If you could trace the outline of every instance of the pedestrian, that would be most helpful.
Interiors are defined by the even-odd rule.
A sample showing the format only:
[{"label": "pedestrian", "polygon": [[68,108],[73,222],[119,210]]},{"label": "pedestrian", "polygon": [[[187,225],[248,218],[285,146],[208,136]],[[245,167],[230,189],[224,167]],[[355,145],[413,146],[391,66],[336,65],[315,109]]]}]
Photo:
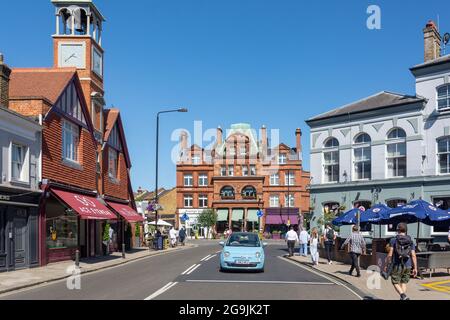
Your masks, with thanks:
[{"label": "pedestrian", "polygon": [[308,243],[310,239],[310,237],[308,233],[305,229],[302,229],[299,236],[299,246],[300,244],[299,254],[305,257],[308,255]]},{"label": "pedestrian", "polygon": [[289,257],[291,257],[294,255],[295,245],[299,240],[297,232],[295,232],[293,226],[291,226],[289,231],[287,232],[285,240],[287,242],[289,254]]},{"label": "pedestrian", "polygon": [[366,243],[363,237],[359,231],[359,226],[355,225],[352,228],[352,233],[345,241],[341,246],[341,250],[348,244],[350,244],[349,252],[352,262],[351,269],[350,267],[349,275],[352,275],[355,268],[357,273],[356,277],[361,277],[359,261],[361,254],[365,254],[366,250]]},{"label": "pedestrian", "polygon": [[328,263],[330,266],[332,263],[332,251],[334,243],[335,239],[336,241],[336,236],[335,232],[331,226],[332,225],[328,223],[326,226],[325,232],[323,236],[325,247]]},{"label": "pedestrian", "polygon": [[397,227],[397,236],[390,241],[390,248],[385,263],[384,273],[388,271],[388,267],[392,262],[391,281],[395,289],[400,296],[400,300],[409,300],[406,294],[408,281],[409,283],[411,272],[414,278],[417,274],[417,260],[415,250],[415,246],[410,236],[407,235],[407,223],[399,223]]},{"label": "pedestrian", "polygon": [[312,262],[314,266],[317,266],[319,263],[319,256],[318,249],[319,237],[317,228],[313,228],[311,232],[311,235],[309,240],[310,244],[310,250]]},{"label": "pedestrian", "polygon": [[180,245],[181,244],[183,246],[185,245],[186,233],[186,231],[184,227],[183,226],[179,232]]},{"label": "pedestrian", "polygon": [[450,244],[450,228],[449,226],[448,237],[448,241]]},{"label": "pedestrian", "polygon": [[171,243],[171,247],[175,247],[176,243],[176,231],[173,226],[172,228],[171,226],[170,232],[169,230],[169,235]]}]

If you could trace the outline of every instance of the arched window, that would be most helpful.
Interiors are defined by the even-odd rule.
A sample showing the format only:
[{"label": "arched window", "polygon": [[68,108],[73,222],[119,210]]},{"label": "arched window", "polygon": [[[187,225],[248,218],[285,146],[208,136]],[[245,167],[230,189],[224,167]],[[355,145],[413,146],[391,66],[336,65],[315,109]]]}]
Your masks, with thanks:
[{"label": "arched window", "polygon": [[324,144],[323,160],[324,164],[323,163],[324,169],[324,181],[328,183],[335,182],[339,182],[339,149],[338,151],[339,143],[336,138],[329,138]]},{"label": "arched window", "polygon": [[234,199],[235,197],[235,191],[233,187],[229,186],[225,186],[221,189],[220,194],[221,198],[224,199]]},{"label": "arched window", "polygon": [[450,137],[445,137],[437,140],[438,148],[437,146],[438,152],[438,159],[439,173],[442,174],[450,174]]},{"label": "arched window", "polygon": [[396,177],[405,177],[407,170],[406,145],[406,134],[404,130],[399,128],[394,128],[388,133],[387,140],[387,175],[389,178]]},{"label": "arched window", "polygon": [[247,186],[243,188],[241,193],[242,197],[242,198],[247,199],[256,199],[257,197],[257,193],[256,189],[252,186]]},{"label": "arched window", "polygon": [[362,133],[357,136],[354,141],[354,146],[353,150],[354,158],[354,164],[355,180],[367,180],[371,179],[371,144],[370,146],[371,139],[369,135],[365,133]]},{"label": "arched window", "polygon": [[437,88],[437,106],[439,111],[446,110],[450,109],[450,85],[445,85]]}]

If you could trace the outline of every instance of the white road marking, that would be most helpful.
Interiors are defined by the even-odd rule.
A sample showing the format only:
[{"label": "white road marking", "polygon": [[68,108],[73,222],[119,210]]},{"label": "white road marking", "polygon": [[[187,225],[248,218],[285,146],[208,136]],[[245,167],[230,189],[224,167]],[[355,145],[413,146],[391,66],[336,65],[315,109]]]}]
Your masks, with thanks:
[{"label": "white road marking", "polygon": [[217,254],[222,252],[222,250],[221,250],[220,250],[215,253]]},{"label": "white road marking", "polygon": [[177,284],[177,282],[169,282],[169,283],[165,285],[165,286],[158,290],[154,293],[143,300],[151,300],[155,298],[160,295],[169,290]]},{"label": "white road marking", "polygon": [[210,257],[203,261],[208,261],[216,256],[217,255],[211,255]]},{"label": "white road marking", "polygon": [[293,284],[312,285],[336,285],[335,283],[331,282],[307,282],[285,281],[263,281],[265,280],[257,281],[256,281],[234,280],[186,280],[186,282],[191,282],[212,283],[244,283],[253,284],[251,283],[258,284]]},{"label": "white road marking", "polygon": [[300,264],[293,261],[280,256],[277,257],[280,258],[280,259],[290,263],[299,267],[312,273],[322,277],[334,283],[347,289],[361,300],[365,300],[360,295],[350,288],[343,283],[327,276],[314,270],[312,270]]},{"label": "white road marking", "polygon": [[191,266],[182,273],[180,274],[182,275],[186,274],[188,272],[197,265],[195,264]]},{"label": "white road marking", "polygon": [[211,255],[209,255],[205,257],[200,260],[200,261],[204,261],[208,259]]},{"label": "white road marking", "polygon": [[193,272],[202,265],[200,264],[197,265],[186,274],[187,275],[189,275]]}]

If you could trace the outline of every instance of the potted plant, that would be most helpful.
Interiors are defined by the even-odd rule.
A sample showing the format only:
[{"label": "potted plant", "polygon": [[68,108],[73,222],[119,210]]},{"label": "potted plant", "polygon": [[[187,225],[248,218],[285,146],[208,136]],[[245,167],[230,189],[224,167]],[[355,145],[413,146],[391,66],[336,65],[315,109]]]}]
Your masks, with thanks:
[{"label": "potted plant", "polygon": [[140,225],[137,223],[136,222],[135,229],[135,246],[136,248],[140,247]]},{"label": "potted plant", "polygon": [[110,229],[110,225],[111,224],[107,223],[104,225],[103,236],[102,246],[103,250],[103,255],[107,255],[109,252],[108,247],[110,239],[109,233]]}]

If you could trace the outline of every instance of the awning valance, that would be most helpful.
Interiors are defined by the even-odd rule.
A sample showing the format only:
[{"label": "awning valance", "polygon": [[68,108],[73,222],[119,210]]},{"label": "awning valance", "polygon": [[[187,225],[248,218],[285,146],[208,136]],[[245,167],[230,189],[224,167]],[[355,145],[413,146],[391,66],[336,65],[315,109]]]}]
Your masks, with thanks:
[{"label": "awning valance", "polygon": [[239,222],[239,221],[244,219],[244,210],[242,209],[233,209],[232,212],[232,221]]},{"label": "awning valance", "polygon": [[107,201],[107,204],[115,211],[121,216],[129,222],[132,223],[139,222],[143,222],[144,218],[133,209],[127,205],[123,204],[115,203],[116,202]]},{"label": "awning valance", "polygon": [[228,213],[229,215],[228,209],[218,209],[217,212],[217,221],[220,222],[228,222]]},{"label": "awning valance", "polygon": [[52,193],[67,205],[80,215],[81,219],[98,220],[116,220],[117,216],[113,213],[95,197],[80,194],[61,190],[51,189]]},{"label": "awning valance", "polygon": [[247,214],[247,221],[250,222],[258,222],[258,220],[259,220],[257,215],[258,209],[248,209]]},{"label": "awning valance", "polygon": [[287,225],[289,221],[291,225],[298,225],[298,216],[296,215],[288,215],[267,215],[265,224],[268,225]]}]

